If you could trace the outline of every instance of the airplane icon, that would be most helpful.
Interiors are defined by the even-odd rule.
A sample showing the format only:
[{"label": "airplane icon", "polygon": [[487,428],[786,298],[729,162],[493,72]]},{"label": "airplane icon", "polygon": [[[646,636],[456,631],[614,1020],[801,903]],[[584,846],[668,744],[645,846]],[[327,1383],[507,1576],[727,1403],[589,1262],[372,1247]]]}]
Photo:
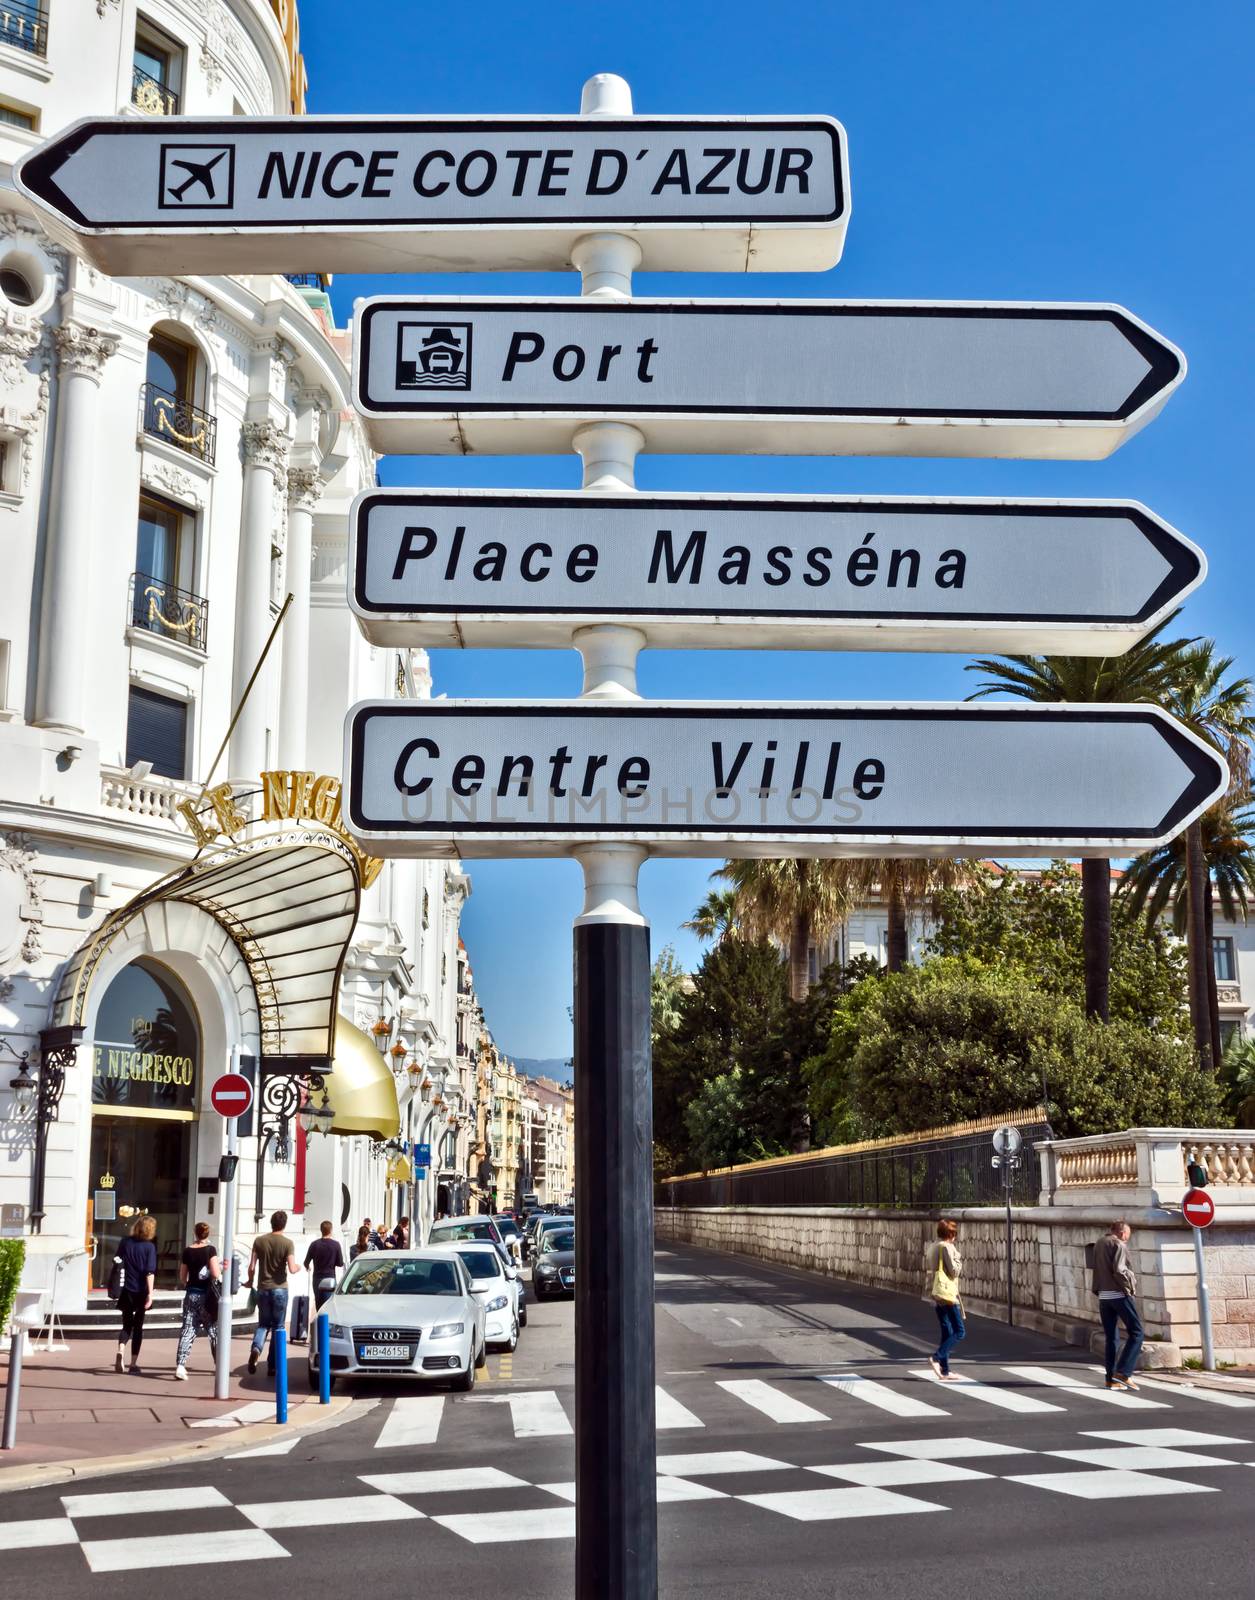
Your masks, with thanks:
[{"label": "airplane icon", "polygon": [[162,209],[197,208],[228,209],[233,205],[235,151],[233,146],[218,144],[167,144],[161,148],[159,205]]},{"label": "airplane icon", "polygon": [[177,201],[182,201],[187,192],[194,184],[199,183],[204,187],[207,201],[215,199],[213,169],[223,160],[226,150],[220,152],[209,161],[204,163],[176,160],[172,161],[171,165],[186,170],[190,175],[177,187],[170,187],[168,191],[170,198]]}]

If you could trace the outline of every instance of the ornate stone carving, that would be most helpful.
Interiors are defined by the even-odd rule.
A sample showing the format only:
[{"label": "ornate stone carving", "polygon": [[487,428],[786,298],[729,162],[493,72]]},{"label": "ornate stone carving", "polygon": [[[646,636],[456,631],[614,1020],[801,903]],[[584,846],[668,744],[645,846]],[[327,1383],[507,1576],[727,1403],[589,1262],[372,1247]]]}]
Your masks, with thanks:
[{"label": "ornate stone carving", "polygon": [[276,423],[268,421],[247,421],[242,425],[241,435],[245,466],[259,466],[270,472],[276,480],[282,482],[286,473],[290,441],[286,433]]},{"label": "ornate stone carving", "polygon": [[43,912],[41,891],[34,871],[35,853],[25,835],[14,833],[0,836],[0,969],[10,969],[19,961],[33,964],[40,956]]},{"label": "ornate stone carving", "polygon": [[11,394],[23,377],[28,375],[27,363],[39,346],[43,332],[42,324],[19,312],[7,311],[0,313],[0,390]]},{"label": "ornate stone carving", "polygon": [[144,484],[164,492],[177,501],[197,507],[203,506],[205,497],[202,483],[188,472],[171,463],[144,458],[141,475]]},{"label": "ornate stone carving", "polygon": [[216,92],[222,80],[222,65],[218,58],[213,52],[208,39],[201,45],[200,60],[200,67],[210,92]]},{"label": "ornate stone carving", "polygon": [[324,486],[319,470],[314,467],[289,467],[287,475],[287,494],[290,510],[314,512]]},{"label": "ornate stone carving", "polygon": [[99,383],[106,361],[119,349],[120,337],[89,326],[70,322],[57,326],[52,331],[63,375],[83,375]]},{"label": "ornate stone carving", "polygon": [[98,17],[103,18],[107,15],[110,8],[116,9],[120,8],[121,0],[96,0],[96,9]]}]

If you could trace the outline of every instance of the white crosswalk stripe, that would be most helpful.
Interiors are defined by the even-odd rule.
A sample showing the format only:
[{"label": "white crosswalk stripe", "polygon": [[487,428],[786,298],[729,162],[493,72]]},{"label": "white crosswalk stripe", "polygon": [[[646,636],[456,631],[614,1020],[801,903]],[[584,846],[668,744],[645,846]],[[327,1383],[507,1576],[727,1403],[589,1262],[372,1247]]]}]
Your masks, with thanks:
[{"label": "white crosswalk stripe", "polygon": [[199,1419],[189,1423],[192,1428],[215,1428],[240,1426],[276,1419],[276,1403],[272,1400],[261,1400],[247,1403],[230,1411],[211,1417]]},{"label": "white crosswalk stripe", "polygon": [[701,1419],[678,1401],[660,1386],[656,1386],[656,1427],[658,1431],[681,1428],[700,1428],[705,1426]]},{"label": "white crosswalk stripe", "polygon": [[[1139,1373],[1135,1378],[1140,1388],[1151,1389],[1157,1397],[1166,1400],[1169,1394],[1236,1409],[1246,1409],[1255,1408],[1255,1397],[1227,1390],[1212,1389],[1201,1385],[1156,1380],[1153,1376]],[[1102,1368],[1095,1367],[1095,1371],[1102,1372]]]},{"label": "white crosswalk stripe", "polygon": [[213,1534],[193,1533],[155,1537],[150,1534],[132,1538],[84,1541],[81,1548],[92,1572],[111,1572],[137,1570],[160,1572],[167,1567],[289,1557],[289,1551],[263,1530],[251,1528],[222,1531]]},{"label": "white crosswalk stripe", "polygon": [[290,1453],[300,1441],[300,1435],[295,1435],[290,1438],[279,1442],[229,1454],[225,1459],[232,1460],[248,1459],[255,1457],[278,1456]]},{"label": "white crosswalk stripe", "polygon": [[1064,1407],[1025,1395],[1013,1389],[996,1387],[965,1376],[954,1375],[947,1383],[940,1379],[928,1368],[912,1370],[912,1377],[927,1380],[950,1393],[957,1394],[1013,1412],[1026,1413],[1060,1412]]},{"label": "white crosswalk stripe", "polygon": [[573,1430],[555,1390],[509,1394],[508,1399],[516,1438],[558,1436],[571,1434]]},{"label": "white crosswalk stripe", "polygon": [[446,1398],[441,1395],[399,1396],[394,1400],[383,1427],[376,1439],[374,1449],[384,1449],[437,1443]]},{"label": "white crosswalk stripe", "polygon": [[761,1380],[718,1380],[718,1387],[746,1403],[776,1423],[825,1422],[829,1420],[826,1414]]},{"label": "white crosswalk stripe", "polygon": [[855,1373],[820,1375],[819,1381],[880,1409],[901,1417],[944,1417],[950,1415],[946,1410],[902,1394],[882,1383]]},{"label": "white crosswalk stripe", "polygon": [[1037,1366],[1005,1366],[1003,1370],[1026,1382],[1070,1391],[1075,1394],[1104,1403],[1109,1403],[1128,1409],[1164,1408],[1164,1402],[1149,1399],[1137,1394],[1106,1388],[1079,1378],[1075,1372],[1064,1373]]}]

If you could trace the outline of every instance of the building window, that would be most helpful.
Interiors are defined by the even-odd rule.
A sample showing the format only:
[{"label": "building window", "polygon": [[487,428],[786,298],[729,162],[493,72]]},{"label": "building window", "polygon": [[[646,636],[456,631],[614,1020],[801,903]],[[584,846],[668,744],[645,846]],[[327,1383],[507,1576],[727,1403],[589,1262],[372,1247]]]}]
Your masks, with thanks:
[{"label": "building window", "polygon": [[144,112],[154,115],[176,115],[179,110],[179,85],[181,78],[182,54],[175,43],[141,17],[137,22],[133,59],[132,103]]},{"label": "building window", "polygon": [[5,0],[0,7],[0,43],[42,57],[46,57],[48,16],[46,7],[24,0]]},{"label": "building window", "polygon": [[[37,113],[0,100],[0,124],[5,124],[32,131],[36,131],[38,123]],[[8,32],[3,28],[4,10],[0,8],[0,42],[10,42]]]},{"label": "building window", "polygon": [[216,418],[195,404],[199,378],[198,353],[195,347],[162,333],[152,333],[148,344],[145,383],[143,387],[143,431],[213,465],[216,454]]},{"label": "building window", "polygon": [[1220,1030],[1222,1053],[1227,1053],[1231,1045],[1241,1037],[1241,1023],[1236,1020],[1220,1020]]},{"label": "building window", "polygon": [[132,685],[129,696],[126,753],[126,766],[131,769],[139,762],[147,762],[156,776],[179,779],[186,778],[187,760],[188,707],[185,702]]},{"label": "building window", "polygon": [[1237,982],[1237,975],[1234,942],[1232,936],[1213,937],[1213,956],[1216,980],[1220,982]]},{"label": "building window", "polygon": [[137,521],[136,567],[132,580],[130,625],[176,640],[202,652],[206,649],[208,600],[190,588],[195,543],[193,519],[183,509],[155,496],[141,495]]}]

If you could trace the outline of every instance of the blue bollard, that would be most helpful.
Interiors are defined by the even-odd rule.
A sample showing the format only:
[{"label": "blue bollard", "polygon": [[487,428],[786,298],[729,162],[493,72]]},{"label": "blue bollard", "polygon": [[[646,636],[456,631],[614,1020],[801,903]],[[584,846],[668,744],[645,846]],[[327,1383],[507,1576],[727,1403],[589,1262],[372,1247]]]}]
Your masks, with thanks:
[{"label": "blue bollard", "polygon": [[329,1325],[329,1315],[321,1312],[317,1317],[317,1350],[319,1370],[319,1403],[324,1406],[330,1403],[331,1388],[330,1379]]},{"label": "blue bollard", "polygon": [[278,1328],[271,1334],[274,1341],[276,1364],[276,1423],[285,1423],[288,1419],[288,1377],[287,1354],[287,1336],[285,1328]]}]

